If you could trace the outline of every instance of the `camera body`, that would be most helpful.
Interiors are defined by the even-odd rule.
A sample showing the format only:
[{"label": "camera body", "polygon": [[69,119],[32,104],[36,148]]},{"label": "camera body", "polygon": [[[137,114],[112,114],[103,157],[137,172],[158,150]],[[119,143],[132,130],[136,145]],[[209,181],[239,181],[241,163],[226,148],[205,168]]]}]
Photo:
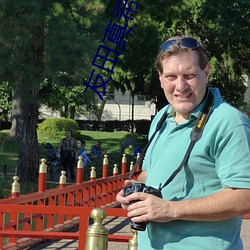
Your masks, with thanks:
[{"label": "camera body", "polygon": [[[136,192],[141,192],[149,194],[152,194],[160,198],[162,198],[161,190],[160,189],[156,189],[150,186],[145,185],[144,183],[135,182],[129,187],[124,187],[124,191],[125,195],[124,195],[125,197]],[[147,223],[148,222],[141,222],[137,223],[131,222],[131,228],[135,230],[141,231],[145,231]],[[138,201],[133,201],[136,202]]]}]

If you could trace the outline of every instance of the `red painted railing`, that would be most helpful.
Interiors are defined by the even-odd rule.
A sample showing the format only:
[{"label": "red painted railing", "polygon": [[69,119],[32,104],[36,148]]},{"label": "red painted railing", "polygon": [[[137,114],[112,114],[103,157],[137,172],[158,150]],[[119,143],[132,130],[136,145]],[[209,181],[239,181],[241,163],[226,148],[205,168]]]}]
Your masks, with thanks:
[{"label": "red painted railing", "polygon": [[[9,249],[18,244],[18,248],[23,248],[31,245],[32,238],[51,239],[69,239],[78,240],[78,249],[84,249],[86,237],[86,232],[88,225],[88,217],[93,207],[76,207],[54,206],[43,206],[39,205],[35,206],[28,206],[8,204],[1,204],[0,221],[1,225],[5,224],[0,231],[0,249]],[[50,227],[49,224],[45,230],[42,224],[37,220],[36,230],[32,230],[32,226],[29,219],[34,216],[39,217],[44,221],[46,217],[48,221],[52,216],[53,220],[57,216],[69,216],[73,218],[70,220],[66,220],[61,224],[57,224],[57,226]],[[117,216],[126,217],[126,213],[123,209],[109,208],[104,208],[106,211],[108,216]],[[130,236],[109,235],[109,241],[127,241],[132,237]],[[19,219],[19,223],[29,222],[24,226],[23,230],[18,230],[17,226],[18,224],[18,217],[21,215],[29,215],[29,217],[24,217],[24,219]],[[8,213],[12,215],[10,222],[4,223],[4,213]],[[67,229],[71,228],[79,223],[79,231],[75,232],[67,232]],[[3,245],[2,241],[2,237],[9,237],[10,240],[8,244]],[[17,238],[21,238],[18,243]],[[38,210],[40,214],[37,214]],[[27,237],[30,238],[28,241]]]},{"label": "red painted railing", "polygon": [[[17,188],[13,188],[13,197],[0,200],[0,249],[9,249],[14,246],[23,247],[28,246],[44,239],[73,239],[78,240],[79,249],[84,249],[85,239],[85,235],[88,224],[88,217],[91,210],[96,207],[105,209],[108,216],[119,216],[126,217],[126,211],[119,208],[108,208],[116,203],[116,194],[123,188],[124,180],[128,178],[129,173],[121,174],[117,174],[117,165],[113,176],[106,177],[107,173],[107,158],[104,158],[103,174],[102,178],[96,179],[93,172],[91,174],[91,181],[80,183],[82,176],[82,171],[77,170],[77,175],[81,175],[77,177],[77,184],[65,186],[62,182],[57,189],[45,190],[46,184],[46,167],[43,160],[40,167],[39,174],[38,192],[28,194],[20,196]],[[130,236],[109,235],[109,240],[116,241],[129,241]],[[64,232],[75,226],[79,224],[79,231],[75,233]],[[135,179],[141,171],[137,171],[134,176]],[[59,179],[65,181],[64,174]],[[13,182],[18,186],[17,178]],[[78,168],[82,168],[81,164],[78,164]],[[124,169],[124,161],[123,164],[123,171]]]}]

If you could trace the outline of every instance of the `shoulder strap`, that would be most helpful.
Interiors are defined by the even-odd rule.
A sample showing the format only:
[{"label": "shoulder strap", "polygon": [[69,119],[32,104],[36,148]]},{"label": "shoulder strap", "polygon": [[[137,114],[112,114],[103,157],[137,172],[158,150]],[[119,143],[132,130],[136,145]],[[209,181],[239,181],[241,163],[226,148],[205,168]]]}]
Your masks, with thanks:
[{"label": "shoulder strap", "polygon": [[129,180],[133,175],[138,165],[141,164],[145,156],[145,154],[149,146],[153,140],[158,131],[160,130],[164,122],[168,116],[168,113],[169,107],[168,107],[158,122],[155,130],[153,134],[150,138],[148,142],[144,148],[138,159],[132,169],[128,177]]},{"label": "shoulder strap", "polygon": [[181,170],[184,166],[187,161],[196,142],[201,138],[202,134],[202,132],[208,119],[212,109],[214,97],[212,93],[209,91],[207,91],[205,101],[201,111],[199,114],[196,124],[192,130],[190,136],[191,141],[183,159],[180,165],[179,166],[171,175],[167,180],[164,185],[159,187],[160,190],[167,186],[176,176]]},{"label": "shoulder strap", "polygon": [[[190,136],[191,141],[183,159],[180,165],[179,166],[171,175],[167,180],[164,185],[160,184],[159,186],[159,190],[160,190],[167,186],[175,177],[181,170],[187,161],[194,146],[197,141],[201,138],[202,134],[202,132],[208,119],[212,109],[214,98],[213,94],[207,89],[203,106],[198,116],[198,118],[196,124],[192,130]],[[163,115],[158,123],[155,131],[151,137],[145,148],[136,163],[133,167],[130,174],[129,173],[128,179],[130,179],[133,175],[138,165],[141,164],[144,158],[146,151],[156,134],[161,128],[164,122],[168,115],[167,110]]]}]

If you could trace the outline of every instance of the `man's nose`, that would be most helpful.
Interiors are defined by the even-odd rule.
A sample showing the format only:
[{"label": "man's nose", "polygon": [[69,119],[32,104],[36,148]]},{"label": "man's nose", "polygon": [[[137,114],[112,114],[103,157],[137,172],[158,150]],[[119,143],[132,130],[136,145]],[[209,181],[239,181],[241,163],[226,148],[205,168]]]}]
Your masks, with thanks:
[{"label": "man's nose", "polygon": [[178,76],[177,80],[176,81],[176,89],[181,92],[182,92],[186,89],[187,89],[188,86],[187,81],[184,76]]}]

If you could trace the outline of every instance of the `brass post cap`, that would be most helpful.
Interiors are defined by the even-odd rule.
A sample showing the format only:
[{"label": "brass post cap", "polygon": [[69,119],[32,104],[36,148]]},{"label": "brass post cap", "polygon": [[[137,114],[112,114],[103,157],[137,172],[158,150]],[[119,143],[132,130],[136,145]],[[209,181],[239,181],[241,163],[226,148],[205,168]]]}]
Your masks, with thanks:
[{"label": "brass post cap", "polygon": [[100,208],[95,208],[91,211],[90,216],[94,221],[102,221],[106,218],[107,214],[105,210]]}]

